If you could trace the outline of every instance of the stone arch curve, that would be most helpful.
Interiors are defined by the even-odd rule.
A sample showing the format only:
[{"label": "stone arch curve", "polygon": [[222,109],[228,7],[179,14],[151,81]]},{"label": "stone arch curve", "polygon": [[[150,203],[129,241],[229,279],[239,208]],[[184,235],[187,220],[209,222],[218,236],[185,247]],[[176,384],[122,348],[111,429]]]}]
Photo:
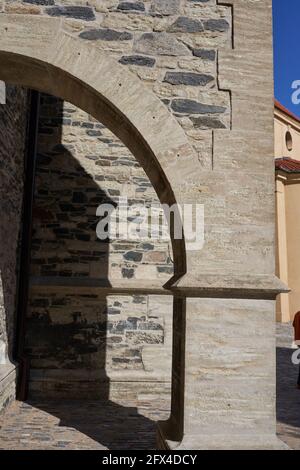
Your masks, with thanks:
[{"label": "stone arch curve", "polygon": [[[89,44],[63,30],[61,19],[7,14],[0,17],[0,79],[13,84],[25,86],[57,96],[72,103],[92,115],[110,129],[130,150],[146,172],[161,202],[171,204],[180,203],[180,183],[185,177],[185,172],[193,167],[189,162],[197,159],[196,155],[180,125],[156,96],[142,84],[136,76],[94,45]],[[184,241],[172,239],[176,277],[185,273],[185,250]]]}]

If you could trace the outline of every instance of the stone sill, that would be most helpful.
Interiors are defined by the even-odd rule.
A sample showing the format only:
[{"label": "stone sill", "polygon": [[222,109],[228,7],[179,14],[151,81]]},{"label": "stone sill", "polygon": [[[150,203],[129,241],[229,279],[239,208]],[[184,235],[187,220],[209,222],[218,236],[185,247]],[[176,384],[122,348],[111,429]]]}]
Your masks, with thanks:
[{"label": "stone sill", "polygon": [[73,382],[86,380],[87,382],[92,381],[124,382],[128,383],[137,382],[169,383],[171,382],[171,378],[170,374],[162,374],[158,375],[157,372],[130,370],[109,371],[107,374],[102,370],[98,371],[92,370],[91,371],[83,369],[78,370],[70,369],[65,370],[57,369],[31,369],[30,374],[30,381],[41,381],[45,380],[50,381],[60,380]]},{"label": "stone sill", "polygon": [[278,294],[290,292],[283,282],[274,275],[233,275],[226,273],[216,273],[212,274],[208,273],[196,277],[192,274],[188,273],[176,280],[172,279],[162,286],[161,280],[120,280],[88,278],[44,277],[32,277],[30,280],[30,288],[35,292],[44,292],[46,287],[47,292],[56,292],[61,289],[66,293],[74,294],[74,289],[79,293],[88,293],[92,292],[97,295],[121,294],[168,295],[183,297],[192,297],[254,299],[275,299]]}]

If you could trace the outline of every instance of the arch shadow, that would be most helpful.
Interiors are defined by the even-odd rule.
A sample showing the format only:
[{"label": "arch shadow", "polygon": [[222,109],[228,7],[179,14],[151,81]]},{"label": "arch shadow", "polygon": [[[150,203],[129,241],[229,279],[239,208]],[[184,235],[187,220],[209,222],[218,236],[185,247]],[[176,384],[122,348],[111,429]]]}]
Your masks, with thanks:
[{"label": "arch shadow", "polygon": [[[71,36],[62,30],[60,21],[54,18],[29,17],[25,18],[20,15],[5,15],[0,17],[0,79],[13,84],[23,86],[56,96],[82,109],[101,122],[117,136],[132,153],[144,170],[151,182],[161,203],[171,206],[181,202],[182,192],[188,178],[192,176],[193,170],[198,163],[197,157],[182,128],[159,99],[141,83],[141,81],[125,68],[96,47],[87,44],[82,40]],[[186,252],[184,236],[181,240],[175,239],[172,221],[169,227],[174,259],[174,276],[165,285],[168,289],[186,273]],[[184,328],[184,301],[174,298],[174,321]],[[178,397],[172,397],[174,408],[177,404]],[[175,414],[182,413],[182,404]],[[173,387],[178,379],[173,375]],[[183,333],[180,347],[185,343]],[[34,29],[36,38],[31,37]],[[180,400],[184,400],[182,390]],[[16,37],[23,38],[16,42]]]}]

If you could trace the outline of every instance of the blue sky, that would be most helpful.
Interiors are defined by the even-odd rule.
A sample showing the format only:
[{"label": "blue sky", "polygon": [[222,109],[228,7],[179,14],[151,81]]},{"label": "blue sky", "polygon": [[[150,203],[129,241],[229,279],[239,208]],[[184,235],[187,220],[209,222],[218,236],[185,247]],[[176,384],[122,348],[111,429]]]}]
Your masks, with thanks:
[{"label": "blue sky", "polygon": [[273,0],[273,22],[274,44],[274,69],[275,91],[275,98],[279,100],[286,107],[300,117],[300,104],[294,105],[291,100],[291,95],[293,91],[291,87],[292,82],[300,79],[300,0]]}]

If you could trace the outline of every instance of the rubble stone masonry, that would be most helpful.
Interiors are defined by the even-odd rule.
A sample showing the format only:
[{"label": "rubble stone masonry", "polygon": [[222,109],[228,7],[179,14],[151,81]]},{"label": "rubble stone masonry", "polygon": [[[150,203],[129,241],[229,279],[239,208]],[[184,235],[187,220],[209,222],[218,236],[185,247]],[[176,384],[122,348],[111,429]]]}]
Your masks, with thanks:
[{"label": "rubble stone masonry", "polygon": [[[84,112],[72,105],[52,96],[42,95],[39,120],[35,191],[33,213],[33,228],[31,262],[31,275],[32,285],[28,311],[27,334],[27,350],[31,364],[31,391],[36,394],[56,392],[80,395],[83,391],[93,397],[104,392],[100,384],[110,373],[124,370],[140,372],[139,380],[148,373],[151,379],[170,381],[171,348],[172,300],[171,296],[121,295],[101,296],[93,290],[89,293],[79,294],[78,290],[86,281],[101,280],[108,283],[121,279],[142,280],[157,280],[163,285],[173,274],[172,250],[170,242],[144,238],[140,240],[112,239],[108,242],[99,240],[96,234],[96,226],[100,219],[96,214],[97,207],[102,203],[118,204],[119,196],[127,196],[129,205],[159,206],[159,201],[146,174],[129,151],[108,129]],[[51,287],[51,281],[60,281],[60,287]],[[163,210],[158,209],[162,219]],[[72,287],[67,288],[71,278]]]},{"label": "rubble stone masonry", "polygon": [[27,118],[26,108],[27,104],[27,90],[7,84],[6,89],[6,104],[0,104],[0,203],[1,210],[0,231],[0,325],[0,375],[2,379],[0,389],[0,411],[14,397],[15,389],[15,375],[10,370],[7,365],[12,356],[15,328],[16,294],[18,272],[17,265],[18,260],[22,205],[23,199],[24,165],[24,154]]}]

